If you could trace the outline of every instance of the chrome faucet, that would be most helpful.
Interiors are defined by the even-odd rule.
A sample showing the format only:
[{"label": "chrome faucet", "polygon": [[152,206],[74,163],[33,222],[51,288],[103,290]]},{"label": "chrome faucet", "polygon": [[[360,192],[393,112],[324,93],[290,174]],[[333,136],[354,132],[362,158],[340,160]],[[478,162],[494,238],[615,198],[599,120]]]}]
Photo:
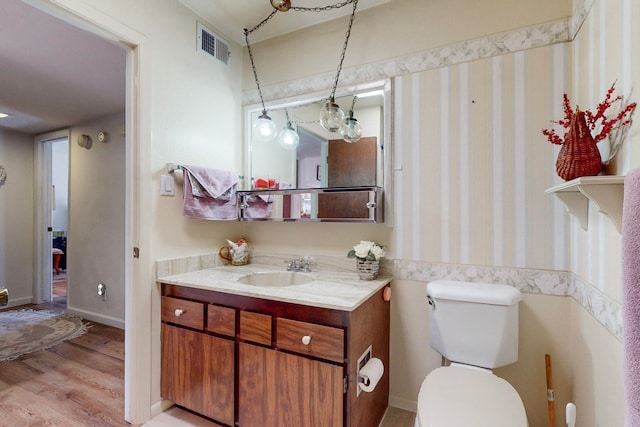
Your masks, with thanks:
[{"label": "chrome faucet", "polygon": [[316,264],[311,261],[313,259],[309,257],[303,257],[303,258],[284,261],[287,265],[287,271],[306,272],[311,272],[311,266]]}]

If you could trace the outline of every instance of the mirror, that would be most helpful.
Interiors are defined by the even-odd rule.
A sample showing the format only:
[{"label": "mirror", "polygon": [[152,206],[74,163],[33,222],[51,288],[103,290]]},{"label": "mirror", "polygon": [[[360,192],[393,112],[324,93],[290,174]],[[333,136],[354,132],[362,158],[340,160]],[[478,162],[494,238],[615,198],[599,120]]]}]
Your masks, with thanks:
[{"label": "mirror", "polygon": [[323,222],[367,222],[374,223],[383,221],[383,210],[382,189],[378,187],[358,187],[354,188],[326,189],[264,190],[239,191],[239,220],[244,221],[300,221]]},{"label": "mirror", "polygon": [[[384,81],[357,87],[344,88],[337,91],[335,101],[347,114],[353,105],[354,116],[363,129],[362,138],[356,143],[346,143],[339,132],[331,133],[322,128],[319,122],[320,108],[327,100],[318,95],[306,95],[266,105],[269,115],[276,125],[278,132],[276,139],[268,142],[256,141],[252,134],[253,124],[262,113],[261,105],[246,107],[246,153],[244,190],[272,190],[362,187],[386,187],[385,169],[389,166],[387,137],[389,125],[390,82]],[[294,148],[285,148],[278,141],[289,121],[299,137],[299,145]]]}]

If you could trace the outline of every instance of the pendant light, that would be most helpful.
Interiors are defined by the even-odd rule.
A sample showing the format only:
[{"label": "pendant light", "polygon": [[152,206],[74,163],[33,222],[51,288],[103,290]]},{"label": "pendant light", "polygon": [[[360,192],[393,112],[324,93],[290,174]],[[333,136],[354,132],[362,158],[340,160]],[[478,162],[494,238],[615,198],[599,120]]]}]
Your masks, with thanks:
[{"label": "pendant light", "polygon": [[280,146],[288,150],[294,150],[299,144],[299,136],[292,126],[291,122],[288,122],[284,129],[279,133],[278,140]]},{"label": "pendant light", "polygon": [[299,144],[299,136],[297,132],[293,129],[292,124],[290,120],[289,115],[287,110],[285,110],[287,121],[285,128],[279,133],[278,138],[279,145],[283,148],[288,150],[292,150],[296,149]]},{"label": "pendant light", "polygon": [[254,123],[252,129],[252,136],[255,141],[261,143],[266,143],[272,141],[276,138],[277,134],[277,128],[271,117],[267,115],[267,111],[264,109],[262,113],[259,117]]},{"label": "pendant light", "polygon": [[323,128],[330,132],[338,132],[343,125],[345,116],[343,111],[335,101],[335,95],[346,52],[357,7],[358,0],[354,0],[352,13],[349,21],[337,71],[334,82],[333,88],[328,100],[325,105],[321,108],[320,115],[320,123]]},{"label": "pendant light", "polygon": [[259,24],[255,26],[252,30],[244,29],[245,39],[247,46],[254,77],[262,106],[262,113],[252,126],[252,137],[256,142],[265,143],[272,141],[277,137],[277,128],[275,124],[267,113],[259,80],[249,40],[249,34],[253,31],[261,26],[277,12],[274,8],[274,11],[264,20]]},{"label": "pendant light", "polygon": [[340,130],[340,133],[344,140],[349,143],[353,143],[357,142],[361,139],[362,133],[362,128],[358,121],[353,116],[353,110],[350,110],[346,119],[343,125]]},{"label": "pendant light", "polygon": [[[340,8],[349,4],[353,5],[339,62],[331,93],[327,101],[321,109],[320,116],[320,123],[322,127],[331,132],[338,132],[345,124],[345,113],[335,101],[335,95],[347,48],[357,8],[358,0],[345,0],[338,3],[324,6],[308,7],[292,6],[291,0],[269,0],[273,10],[268,16],[250,30],[244,29],[245,38],[256,85],[262,106],[262,113],[254,126],[253,139],[269,142],[277,136],[277,130],[266,109],[255,63],[249,39],[249,34],[264,26],[278,11],[285,12],[291,10],[309,12],[322,12]],[[294,131],[289,122],[283,132]],[[356,120],[351,116],[351,123]]]},{"label": "pendant light", "polygon": [[330,132],[337,132],[343,125],[345,116],[343,111],[338,104],[335,103],[333,96],[321,107],[320,114],[320,123],[323,128]]}]

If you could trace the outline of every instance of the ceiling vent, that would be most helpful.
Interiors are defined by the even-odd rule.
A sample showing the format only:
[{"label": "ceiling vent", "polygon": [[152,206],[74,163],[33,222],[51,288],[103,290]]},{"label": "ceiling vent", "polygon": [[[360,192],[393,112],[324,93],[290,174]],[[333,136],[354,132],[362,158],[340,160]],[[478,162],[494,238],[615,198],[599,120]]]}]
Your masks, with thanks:
[{"label": "ceiling vent", "polygon": [[200,23],[197,23],[197,32],[198,36],[197,39],[198,51],[203,54],[219,61],[228,66],[229,64],[231,54],[229,44],[217,35]]}]

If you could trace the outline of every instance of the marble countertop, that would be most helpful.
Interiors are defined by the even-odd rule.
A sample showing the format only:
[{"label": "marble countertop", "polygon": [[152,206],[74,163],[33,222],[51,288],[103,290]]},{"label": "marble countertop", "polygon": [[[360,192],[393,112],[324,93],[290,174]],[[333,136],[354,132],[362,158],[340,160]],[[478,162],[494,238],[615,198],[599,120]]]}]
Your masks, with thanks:
[{"label": "marble countertop", "polygon": [[313,277],[314,281],[305,284],[281,287],[264,287],[244,284],[237,281],[240,277],[253,273],[276,272],[284,272],[284,269],[266,265],[249,264],[244,266],[221,266],[184,273],[158,277],[157,282],[229,293],[246,296],[347,311],[352,311],[391,281],[390,277],[379,277],[375,280],[368,281],[360,280],[356,272],[319,271],[305,272],[296,273]]}]

